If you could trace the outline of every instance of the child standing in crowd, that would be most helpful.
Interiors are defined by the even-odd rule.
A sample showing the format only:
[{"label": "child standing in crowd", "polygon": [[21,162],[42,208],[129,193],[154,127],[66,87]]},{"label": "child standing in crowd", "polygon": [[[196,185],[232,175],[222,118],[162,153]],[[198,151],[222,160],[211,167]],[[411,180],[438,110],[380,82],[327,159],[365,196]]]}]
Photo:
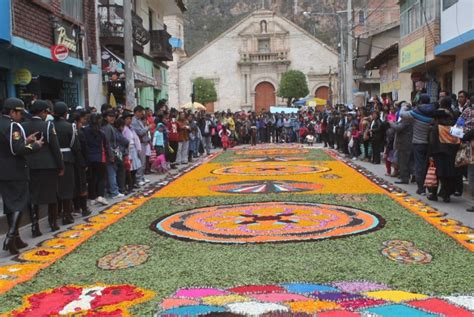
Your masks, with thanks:
[{"label": "child standing in crowd", "polygon": [[156,152],[157,157],[162,154],[165,154],[165,143],[164,132],[165,128],[163,124],[159,123],[154,134],[153,141],[153,146]]},{"label": "child standing in crowd", "polygon": [[357,159],[360,155],[360,138],[361,134],[358,128],[358,126],[357,122],[353,122],[351,128],[351,138],[349,142],[350,148],[350,152],[353,160]]},{"label": "child standing in crowd", "polygon": [[126,182],[128,186],[128,191],[132,191],[134,188],[138,188],[136,176],[137,172],[141,167],[140,152],[141,154],[142,149],[139,137],[138,136],[135,131],[131,128],[133,113],[129,112],[125,112],[122,116],[125,122],[122,134],[129,141],[128,154],[128,159],[130,163],[130,167],[127,173]]},{"label": "child standing in crowd", "polygon": [[226,151],[229,146],[229,138],[230,132],[226,127],[225,125],[224,125],[219,133],[220,139],[221,137],[221,141],[223,148],[223,150]]}]

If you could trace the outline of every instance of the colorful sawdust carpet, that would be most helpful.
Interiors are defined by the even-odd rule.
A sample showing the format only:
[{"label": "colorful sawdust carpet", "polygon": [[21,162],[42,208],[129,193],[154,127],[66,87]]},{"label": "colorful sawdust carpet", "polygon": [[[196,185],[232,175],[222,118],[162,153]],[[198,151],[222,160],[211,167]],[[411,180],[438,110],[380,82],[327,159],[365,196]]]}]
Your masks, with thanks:
[{"label": "colorful sawdust carpet", "polygon": [[4,316],[15,317],[66,316],[129,316],[128,308],[135,305],[149,300],[156,295],[152,291],[145,290],[129,285],[103,285],[81,286],[69,285],[33,294],[25,297],[24,304],[21,308],[5,314]]},{"label": "colorful sawdust carpet", "polygon": [[215,206],[185,211],[168,216],[153,223],[151,228],[159,233],[165,234],[175,238],[207,242],[222,243],[255,243],[278,242],[292,242],[327,239],[365,233],[381,228],[385,222],[380,216],[358,209],[335,205],[287,202],[268,202],[266,203],[255,203]]},{"label": "colorful sawdust carpet", "polygon": [[117,252],[114,252],[103,257],[98,261],[97,266],[102,269],[107,270],[116,270],[125,269],[138,266],[146,262],[150,256],[149,251],[152,247],[145,245],[126,245],[121,247]]},{"label": "colorful sawdust carpet", "polygon": [[399,263],[406,264],[426,264],[432,262],[432,256],[428,253],[416,247],[413,242],[400,240],[391,240],[383,243],[385,247],[382,251],[382,254],[391,260]]},{"label": "colorful sawdust carpet", "polygon": [[285,180],[280,181],[274,180],[257,180],[253,181],[235,182],[217,185],[208,187],[211,190],[217,192],[239,194],[256,194],[279,193],[289,193],[304,192],[316,190],[323,188],[322,184],[311,183]]},{"label": "colorful sawdust carpet", "polygon": [[253,285],[236,287],[227,289],[207,288],[191,288],[178,290],[173,296],[161,302],[158,316],[215,316],[226,313],[235,316],[293,316],[297,314],[301,316],[336,317],[376,316],[387,317],[397,316],[424,317],[447,316],[453,317],[474,316],[473,307],[463,306],[460,301],[464,296],[457,296],[442,298],[429,297],[427,295],[389,289],[386,285],[368,282],[339,282],[326,285],[320,284],[293,283],[274,285]]},{"label": "colorful sawdust carpet", "polygon": [[194,197],[181,197],[174,199],[171,203],[171,205],[176,206],[189,206],[198,203],[198,199]]},{"label": "colorful sawdust carpet", "polygon": [[305,154],[309,152],[309,150],[301,148],[271,148],[267,149],[255,149],[245,150],[241,151],[239,150],[235,152],[237,155],[254,156],[279,156],[290,155]]},{"label": "colorful sawdust carpet", "polygon": [[235,175],[258,176],[268,176],[291,175],[303,174],[320,173],[330,171],[330,168],[325,167],[316,165],[290,164],[284,165],[240,165],[227,167],[216,169],[212,171],[213,174],[222,175]]},{"label": "colorful sawdust carpet", "polygon": [[288,157],[272,156],[268,156],[266,157],[246,158],[236,159],[235,162],[252,162],[256,163],[261,162],[282,162],[299,161],[303,161],[306,159],[303,157]]}]

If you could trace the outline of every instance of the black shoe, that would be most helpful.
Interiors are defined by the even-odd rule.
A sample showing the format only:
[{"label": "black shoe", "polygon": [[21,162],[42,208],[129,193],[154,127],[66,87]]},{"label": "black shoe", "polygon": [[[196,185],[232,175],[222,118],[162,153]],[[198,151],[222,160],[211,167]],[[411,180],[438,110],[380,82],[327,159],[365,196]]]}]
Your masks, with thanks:
[{"label": "black shoe", "polygon": [[19,251],[16,245],[16,237],[7,234],[7,236],[4,242],[3,249],[5,251],[9,251],[11,255],[15,255],[19,254]]},{"label": "black shoe", "polygon": [[455,191],[454,196],[459,197],[463,195],[464,194],[460,192],[456,192]]},{"label": "black shoe", "polygon": [[92,211],[88,208],[85,208],[87,209],[82,210],[82,216],[85,217],[91,215]]},{"label": "black shoe", "polygon": [[468,212],[474,212],[474,207],[471,207],[466,210]]},{"label": "black shoe", "polygon": [[434,195],[429,195],[427,198],[428,200],[433,201],[438,201],[438,197]]},{"label": "black shoe", "polygon": [[31,227],[33,239],[34,238],[41,236],[42,236],[42,234],[39,227],[39,206],[35,205],[31,207],[30,211]]},{"label": "black shoe", "polygon": [[450,197],[449,196],[447,197],[443,197],[443,202],[448,203],[452,202],[451,201]]},{"label": "black shoe", "polygon": [[409,182],[407,181],[396,181],[393,183],[398,184],[409,184]]},{"label": "black shoe", "polygon": [[18,234],[15,238],[15,242],[17,249],[22,249],[28,247],[28,244],[23,241],[22,240]]},{"label": "black shoe", "polygon": [[426,193],[425,189],[418,189],[416,192],[416,194],[421,195],[426,195]]}]

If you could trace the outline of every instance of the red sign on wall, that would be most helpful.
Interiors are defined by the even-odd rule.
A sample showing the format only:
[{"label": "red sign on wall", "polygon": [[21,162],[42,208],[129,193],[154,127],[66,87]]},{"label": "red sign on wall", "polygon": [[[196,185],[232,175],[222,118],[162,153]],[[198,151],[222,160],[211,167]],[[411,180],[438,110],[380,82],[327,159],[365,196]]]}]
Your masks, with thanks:
[{"label": "red sign on wall", "polygon": [[53,61],[62,61],[66,59],[69,55],[69,49],[64,45],[53,45],[51,48],[51,53]]}]

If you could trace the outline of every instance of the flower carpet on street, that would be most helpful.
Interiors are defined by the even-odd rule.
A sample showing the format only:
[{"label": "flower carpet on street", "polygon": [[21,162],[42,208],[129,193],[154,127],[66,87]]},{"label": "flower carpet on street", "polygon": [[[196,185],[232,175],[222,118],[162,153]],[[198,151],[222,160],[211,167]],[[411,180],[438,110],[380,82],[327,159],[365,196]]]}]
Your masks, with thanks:
[{"label": "flower carpet on street", "polygon": [[112,253],[101,258],[98,262],[98,267],[102,269],[109,270],[114,270],[125,269],[137,266],[142,264],[148,260],[149,256],[149,252],[150,246],[142,245],[125,245],[119,249],[119,251]]},{"label": "flower carpet on street", "polygon": [[392,260],[400,263],[411,264],[411,263],[424,264],[430,263],[432,259],[431,255],[415,247],[413,243],[409,241],[391,240],[383,243],[385,247],[382,251],[383,255]]},{"label": "flower carpet on street", "polygon": [[154,185],[144,191],[89,218],[85,224],[74,225],[14,259],[15,263],[0,267],[0,316],[132,316],[246,316],[250,315],[279,316],[474,316],[474,276],[471,271],[474,260],[474,230],[453,219],[370,173],[353,162],[344,160],[331,151],[297,146],[266,146],[232,148],[186,169],[181,174]]},{"label": "flower carpet on street", "polygon": [[459,304],[460,297],[442,298],[431,297],[423,294],[391,289],[385,285],[369,282],[337,282],[330,284],[287,283],[272,285],[250,285],[234,287],[225,289],[211,288],[190,288],[178,290],[173,296],[163,300],[160,304],[161,310],[157,316],[187,316],[210,315],[220,313],[231,313],[238,316],[251,316],[284,313],[300,316],[347,316],[413,316],[418,317],[441,316],[474,316],[473,312],[468,309],[474,308],[474,303],[470,307]]},{"label": "flower carpet on street", "polygon": [[305,241],[342,237],[371,231],[381,228],[385,221],[379,216],[357,209],[340,206],[320,204],[298,203],[286,203],[268,202],[266,203],[259,203],[228,205],[202,208],[174,214],[159,221],[154,225],[156,231],[167,234],[173,237],[207,242],[226,243],[255,243]]}]

